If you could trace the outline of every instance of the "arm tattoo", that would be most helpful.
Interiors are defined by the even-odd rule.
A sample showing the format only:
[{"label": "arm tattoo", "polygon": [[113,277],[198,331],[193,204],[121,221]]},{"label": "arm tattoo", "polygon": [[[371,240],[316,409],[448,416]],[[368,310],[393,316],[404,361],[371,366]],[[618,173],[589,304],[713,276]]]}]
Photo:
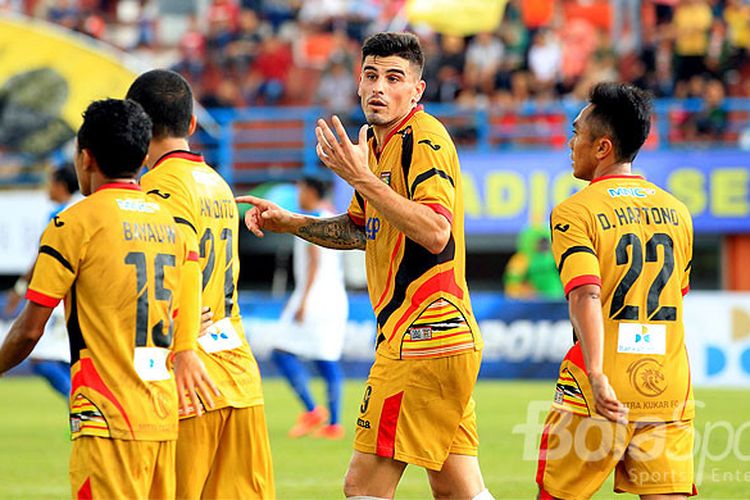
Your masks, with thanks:
[{"label": "arm tattoo", "polygon": [[294,234],[314,244],[328,248],[343,250],[354,249],[364,250],[366,241],[364,229],[354,224],[346,213],[332,218],[309,218]]}]

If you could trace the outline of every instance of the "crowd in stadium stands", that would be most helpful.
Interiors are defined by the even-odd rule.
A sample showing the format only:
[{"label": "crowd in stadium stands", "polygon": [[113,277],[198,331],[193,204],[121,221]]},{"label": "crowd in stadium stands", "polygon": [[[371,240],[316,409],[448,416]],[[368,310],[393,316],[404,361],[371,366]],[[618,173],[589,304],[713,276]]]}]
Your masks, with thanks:
[{"label": "crowd in stadium stands", "polygon": [[[681,133],[688,139],[720,138],[727,126],[727,113],[720,106],[725,96],[750,96],[750,3],[739,0],[509,0],[501,23],[495,31],[467,37],[441,36],[422,26],[410,26],[421,38],[427,58],[424,77],[428,84],[425,101],[455,103],[473,109],[511,109],[523,102],[546,103],[561,99],[584,99],[592,82],[604,80],[630,81],[660,97],[705,97],[703,110],[678,119]],[[406,29],[404,0],[212,0],[204,16],[187,18],[182,33],[170,47],[160,37],[161,17],[153,0],[0,0],[2,4],[128,48],[145,50],[146,54],[169,53],[173,67],[184,75],[196,89],[198,99],[208,108],[262,105],[319,104],[338,114],[356,108],[355,76],[358,72],[358,47],[363,38],[374,31]],[[127,41],[116,27],[129,26]]]}]

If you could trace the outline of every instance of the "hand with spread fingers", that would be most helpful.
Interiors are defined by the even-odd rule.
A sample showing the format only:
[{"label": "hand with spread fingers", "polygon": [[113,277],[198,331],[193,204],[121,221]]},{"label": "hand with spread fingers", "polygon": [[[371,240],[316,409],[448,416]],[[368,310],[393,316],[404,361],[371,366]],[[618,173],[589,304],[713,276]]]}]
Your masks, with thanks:
[{"label": "hand with spread fingers", "polygon": [[342,123],[338,117],[334,115],[331,120],[332,128],[324,119],[319,119],[315,131],[317,141],[316,152],[321,161],[330,169],[349,184],[353,186],[373,175],[368,166],[367,124],[360,127],[357,145],[351,142]]},{"label": "hand with spread fingers", "polygon": [[247,203],[254,206],[245,213],[245,225],[255,236],[260,237],[264,236],[263,230],[268,230],[274,232],[292,232],[294,229],[295,214],[286,210],[267,200],[249,195],[235,197],[236,203]]}]

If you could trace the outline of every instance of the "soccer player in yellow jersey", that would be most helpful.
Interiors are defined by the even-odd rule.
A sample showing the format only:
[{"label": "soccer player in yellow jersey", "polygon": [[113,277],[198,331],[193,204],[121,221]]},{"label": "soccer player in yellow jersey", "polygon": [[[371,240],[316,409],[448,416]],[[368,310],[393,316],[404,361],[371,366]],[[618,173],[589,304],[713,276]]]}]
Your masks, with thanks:
[{"label": "soccer player in yellow jersey", "polygon": [[198,338],[199,354],[221,395],[214,398],[215,408],[197,420],[194,411],[182,413],[177,446],[177,498],[273,498],[275,494],[271,459],[259,370],[245,336],[237,299],[237,282],[239,274],[238,238],[239,218],[232,190],[216,171],[205,163],[202,156],[189,150],[188,139],[197,126],[193,111],[193,95],[188,83],[177,73],[165,70],[152,70],[138,77],[128,90],[127,97],[141,104],[153,122],[153,136],[149,147],[148,172],[140,180],[145,192],[169,207],[179,228],[200,259],[201,279],[197,285],[203,307],[210,307],[215,323],[209,332]]},{"label": "soccer player in yellow jersey", "polygon": [[694,493],[692,452],[694,408],[682,318],[684,294],[688,292],[693,240],[691,216],[685,206],[673,196],[631,171],[631,164],[650,131],[651,107],[647,94],[627,84],[601,83],[592,88],[588,104],[575,119],[570,144],[574,176],[591,184],[555,207],[551,214],[552,246],[569,306],[570,316],[577,340],[561,364],[553,405],[545,423],[536,478],[541,498],[590,498],[615,469],[615,490],[640,495],[641,499],[684,498]]},{"label": "soccer player in yellow jersey", "polygon": [[369,125],[361,128],[357,145],[352,143],[337,116],[332,122],[338,138],[323,119],[316,129],[318,155],[322,162],[356,190],[347,214],[321,219],[286,212],[268,201],[246,196],[237,200],[255,205],[245,216],[246,226],[259,237],[263,230],[292,233],[311,242],[331,248],[365,250],[369,293],[377,320],[377,349],[357,421],[354,451],[343,487],[347,497],[392,497],[407,463],[425,467],[435,497],[466,498],[492,498],[484,485],[477,458],[478,439],[472,394],[480,365],[482,339],[472,311],[465,276],[462,180],[455,146],[443,125],[417,105],[426,86],[421,77],[424,59],[417,37],[404,33],[379,33],[367,39],[362,48],[362,65],[358,93]]},{"label": "soccer player in yellow jersey", "polygon": [[[137,102],[110,99],[89,105],[77,137],[75,166],[82,193],[88,197],[57,215],[44,232],[26,297],[28,302],[0,349],[0,375],[24,359],[39,339],[54,307],[65,297],[67,326],[70,338],[72,387],[70,398],[70,419],[73,443],[70,465],[70,476],[73,498],[172,498],[175,493],[174,460],[178,426],[178,395],[168,362],[171,349],[177,352],[175,362],[185,366],[181,359],[197,358],[187,346],[198,331],[198,296],[184,278],[185,271],[197,267],[197,254],[189,250],[168,210],[144,195],[135,178],[147,154],[152,123]],[[211,395],[197,372],[202,390]]]}]

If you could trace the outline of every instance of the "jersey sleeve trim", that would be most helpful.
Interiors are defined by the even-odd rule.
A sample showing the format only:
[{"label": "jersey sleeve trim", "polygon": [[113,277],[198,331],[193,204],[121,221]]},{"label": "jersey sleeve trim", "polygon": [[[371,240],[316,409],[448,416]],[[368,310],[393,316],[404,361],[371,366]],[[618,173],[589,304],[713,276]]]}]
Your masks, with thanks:
[{"label": "jersey sleeve trim", "polygon": [[188,220],[181,217],[174,217],[174,221],[179,224],[183,224],[188,226],[194,233],[198,234],[198,232],[194,225],[189,221]]},{"label": "jersey sleeve trim", "polygon": [[446,218],[448,222],[452,224],[453,217],[451,212],[443,206],[439,204],[424,204],[438,214]]},{"label": "jersey sleeve trim", "polygon": [[50,256],[57,260],[60,264],[72,273],[75,273],[73,266],[70,263],[59,251],[48,245],[42,245],[39,250],[39,254],[45,254]]},{"label": "jersey sleeve trim", "polygon": [[62,299],[52,297],[37,291],[30,289],[28,289],[24,297],[29,301],[45,307],[53,308],[57,306]]},{"label": "jersey sleeve trim", "polygon": [[592,275],[582,275],[572,279],[565,285],[564,289],[564,293],[566,297],[575,289],[582,286],[587,285],[596,285],[601,287],[601,280],[598,276]]},{"label": "jersey sleeve trim", "polygon": [[364,227],[365,225],[365,219],[354,214],[350,211],[348,211],[347,214],[351,221],[356,225],[360,227]]},{"label": "jersey sleeve trim", "polygon": [[687,286],[682,289],[681,292],[683,297],[689,293],[690,287],[688,284]]},{"label": "jersey sleeve trim", "polygon": [[194,251],[190,251],[187,256],[187,260],[190,261],[198,262],[199,260],[198,253]]},{"label": "jersey sleeve trim", "polygon": [[433,168],[418,175],[413,182],[411,186],[410,193],[414,193],[415,190],[418,185],[423,182],[434,176],[439,176],[449,181],[452,187],[455,187],[455,183],[451,176],[442,170],[433,167]]},{"label": "jersey sleeve trim", "polygon": [[597,256],[594,250],[588,247],[580,245],[569,247],[562,255],[558,267],[558,272],[562,272],[563,266],[567,258],[576,253],[584,252]]}]

